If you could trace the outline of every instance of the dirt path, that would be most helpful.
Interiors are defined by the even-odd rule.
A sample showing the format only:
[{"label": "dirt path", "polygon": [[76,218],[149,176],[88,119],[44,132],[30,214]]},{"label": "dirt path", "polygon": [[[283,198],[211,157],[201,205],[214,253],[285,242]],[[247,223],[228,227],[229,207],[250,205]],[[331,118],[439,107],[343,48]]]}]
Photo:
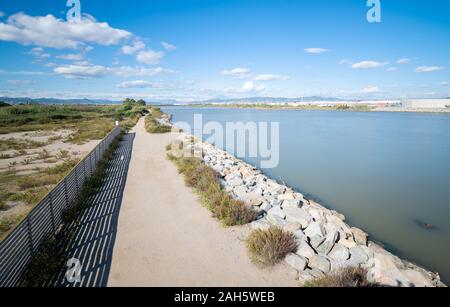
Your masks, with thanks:
[{"label": "dirt path", "polygon": [[260,269],[250,262],[243,239],[248,231],[247,227],[224,229],[199,202],[195,194],[188,188],[172,163],[166,159],[165,147],[173,137],[172,135],[150,135],[145,132],[143,119],[134,129],[136,135],[119,221],[117,237],[114,250],[108,286],[189,286],[193,287],[210,286],[296,286],[294,270],[283,264],[271,269]]}]

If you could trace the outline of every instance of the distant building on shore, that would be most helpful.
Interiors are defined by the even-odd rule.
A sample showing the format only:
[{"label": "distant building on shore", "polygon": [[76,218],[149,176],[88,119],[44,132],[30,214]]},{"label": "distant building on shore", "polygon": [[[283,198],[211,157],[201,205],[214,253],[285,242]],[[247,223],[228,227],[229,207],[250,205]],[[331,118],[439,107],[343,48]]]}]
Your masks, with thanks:
[{"label": "distant building on shore", "polygon": [[444,109],[448,106],[450,106],[450,99],[413,99],[409,100],[406,100],[402,101],[402,107],[404,108],[419,109],[423,108],[434,109]]}]

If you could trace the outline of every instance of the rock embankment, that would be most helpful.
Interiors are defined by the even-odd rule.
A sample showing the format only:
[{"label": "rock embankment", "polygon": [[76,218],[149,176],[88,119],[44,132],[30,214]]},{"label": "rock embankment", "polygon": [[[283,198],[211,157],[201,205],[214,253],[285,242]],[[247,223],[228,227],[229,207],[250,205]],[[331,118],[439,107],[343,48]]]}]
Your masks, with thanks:
[{"label": "rock embankment", "polygon": [[[362,267],[367,269],[369,281],[378,283],[385,286],[428,287],[445,286],[440,280],[439,275],[428,271],[412,263],[402,260],[375,243],[368,240],[368,235],[362,230],[345,224],[345,216],[335,211],[330,210],[315,202],[307,199],[300,193],[267,177],[259,170],[210,144],[198,141],[195,145],[195,150],[203,152],[203,161],[221,176],[221,182],[225,190],[234,197],[245,202],[259,212],[259,219],[251,223],[250,227],[254,229],[266,229],[272,226],[277,226],[293,233],[297,239],[298,250],[287,257],[285,261],[299,272],[299,281],[303,283],[311,279],[321,277],[337,269],[348,267]],[[186,135],[186,140],[190,140],[192,136]]]}]

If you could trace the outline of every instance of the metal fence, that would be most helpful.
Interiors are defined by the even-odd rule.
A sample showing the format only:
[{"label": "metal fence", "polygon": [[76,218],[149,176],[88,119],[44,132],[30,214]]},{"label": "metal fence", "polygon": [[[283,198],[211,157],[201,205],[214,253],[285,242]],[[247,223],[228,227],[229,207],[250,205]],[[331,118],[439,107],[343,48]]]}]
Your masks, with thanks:
[{"label": "metal fence", "polygon": [[32,257],[38,248],[41,240],[50,234],[55,233],[61,224],[64,212],[75,199],[78,195],[85,182],[95,171],[100,160],[105,152],[114,140],[121,133],[121,127],[117,126],[69,173],[28,215],[0,244],[0,287],[10,287],[18,285],[23,274]]}]

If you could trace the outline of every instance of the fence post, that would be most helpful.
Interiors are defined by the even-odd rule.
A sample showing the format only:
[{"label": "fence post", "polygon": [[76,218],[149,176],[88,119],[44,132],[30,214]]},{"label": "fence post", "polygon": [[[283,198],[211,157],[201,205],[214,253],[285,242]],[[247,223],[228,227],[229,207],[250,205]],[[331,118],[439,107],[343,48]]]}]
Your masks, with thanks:
[{"label": "fence post", "polygon": [[55,231],[56,233],[56,225],[54,212],[53,203],[53,196],[52,198],[53,191],[49,193],[50,208],[51,220],[52,225],[54,233]]},{"label": "fence post", "polygon": [[68,193],[67,182],[66,178],[64,178],[64,190],[66,205],[65,207],[67,208],[69,205]]},{"label": "fence post", "polygon": [[79,191],[78,176],[78,166],[74,169],[76,180],[75,179],[76,185],[76,193],[78,196]]},{"label": "fence post", "polygon": [[29,217],[26,218],[27,224],[27,228],[29,244],[30,251],[30,255],[33,255],[34,251],[33,237],[32,234],[31,222]]}]

